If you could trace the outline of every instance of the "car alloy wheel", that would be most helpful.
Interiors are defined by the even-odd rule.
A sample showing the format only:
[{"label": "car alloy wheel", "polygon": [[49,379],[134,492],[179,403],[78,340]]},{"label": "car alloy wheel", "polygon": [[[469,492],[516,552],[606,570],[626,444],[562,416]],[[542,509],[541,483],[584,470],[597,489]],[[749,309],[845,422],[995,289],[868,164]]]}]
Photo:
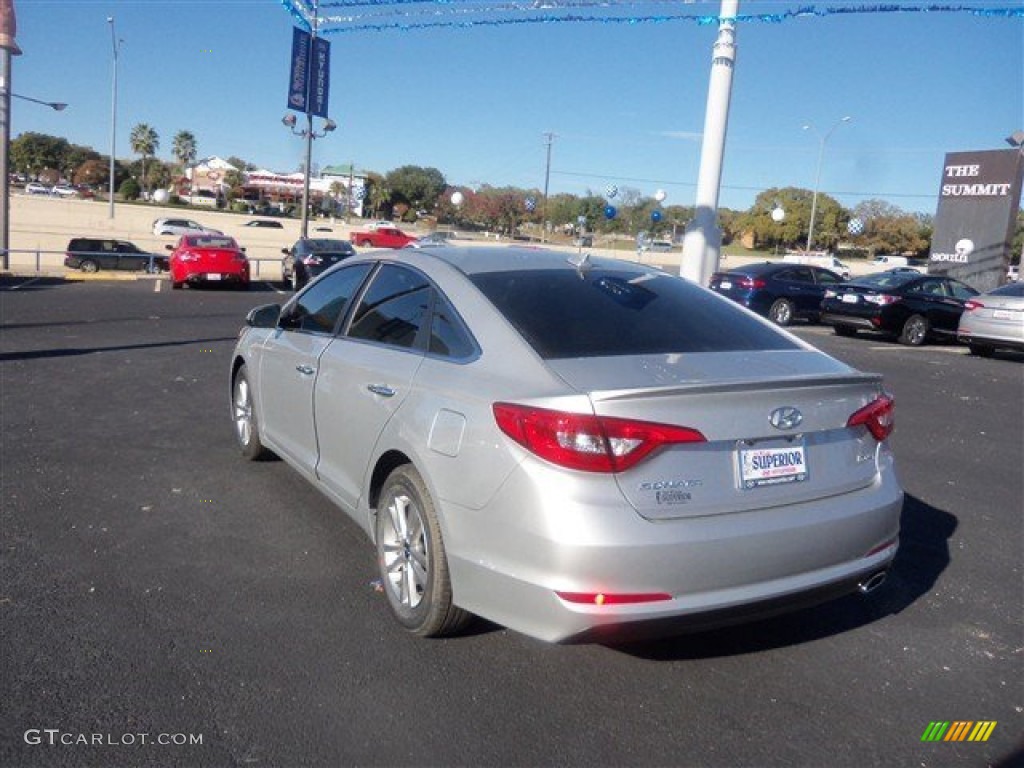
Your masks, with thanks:
[{"label": "car alloy wheel", "polygon": [[787,299],[779,299],[773,303],[770,309],[769,316],[772,321],[781,326],[787,326],[792,322],[793,316],[793,306]]},{"label": "car alloy wheel", "polygon": [[236,440],[244,457],[251,460],[262,458],[267,452],[260,441],[258,423],[256,415],[246,366],[242,365],[235,374],[232,390],[232,414],[235,427]]},{"label": "car alloy wheel", "polygon": [[929,327],[927,319],[919,315],[913,315],[905,321],[899,341],[904,344],[911,346],[920,346],[925,342]]},{"label": "car alloy wheel", "polygon": [[98,272],[99,270],[98,264],[94,261],[90,260],[83,260],[80,264],[80,270],[85,273],[93,274]]},{"label": "car alloy wheel", "polygon": [[441,531],[432,500],[419,474],[408,464],[395,469],[385,482],[377,505],[376,544],[382,585],[392,611],[399,623],[415,634],[426,637],[450,634],[461,628],[470,616],[452,603],[452,591]]}]

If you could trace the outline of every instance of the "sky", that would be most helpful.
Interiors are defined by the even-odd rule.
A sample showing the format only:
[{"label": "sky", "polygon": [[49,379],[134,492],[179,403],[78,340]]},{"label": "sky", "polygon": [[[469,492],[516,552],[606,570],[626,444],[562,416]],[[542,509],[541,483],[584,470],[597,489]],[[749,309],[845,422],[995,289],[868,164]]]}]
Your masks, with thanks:
[{"label": "sky", "polygon": [[[330,115],[339,129],[314,142],[314,165],[349,164],[382,174],[406,164],[438,168],[451,185],[544,188],[547,133],[552,133],[549,192],[583,195],[616,186],[650,196],[664,189],[668,206],[694,204],[716,26],[686,21],[622,24],[610,20],[670,14],[718,15],[720,3],[664,1],[626,3],[544,1],[547,17],[591,15],[592,22],[455,26],[482,4],[508,9],[498,18],[529,19],[531,2],[362,2],[320,11],[358,17],[356,22],[324,26],[331,47]],[[812,190],[821,154],[820,190],[850,208],[865,199],[881,199],[910,212],[935,213],[944,155],[948,152],[1007,148],[1004,138],[1024,128],[1024,19],[917,10],[922,3],[901,3],[903,13],[851,13],[740,23],[720,197],[721,206],[745,211],[766,188],[794,186]],[[111,24],[118,37],[116,157],[131,161],[130,130],[143,122],[159,134],[158,157],[171,161],[174,134],[186,129],[196,136],[199,156],[235,156],[273,171],[294,172],[304,159],[304,142],[285,127],[293,18],[281,0],[14,0],[20,56],[14,57],[10,76],[14,94],[70,104],[62,113],[18,99],[12,102],[11,137],[33,130],[110,153],[113,62]],[[780,14],[811,4],[807,1],[739,0],[739,14]],[[440,24],[420,31],[354,30],[372,14],[387,22]],[[957,3],[972,9],[1020,9],[1022,0]],[[878,7],[865,1],[813,3],[818,10]]]}]

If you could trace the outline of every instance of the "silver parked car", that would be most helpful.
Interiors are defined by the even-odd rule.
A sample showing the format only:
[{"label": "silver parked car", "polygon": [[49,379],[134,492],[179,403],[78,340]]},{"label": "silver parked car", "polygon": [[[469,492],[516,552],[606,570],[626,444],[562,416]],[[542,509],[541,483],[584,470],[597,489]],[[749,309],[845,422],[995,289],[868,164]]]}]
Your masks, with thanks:
[{"label": "silver parked car", "polygon": [[466,247],[378,252],[336,265],[281,307],[271,304],[251,310],[231,360],[231,412],[242,455],[253,460],[271,451],[284,459],[360,524],[376,547],[384,593],[398,622],[418,635],[455,633],[473,613],[547,641],[617,637],[635,629],[657,634],[763,616],[881,584],[897,550],[902,496],[887,439],[893,427],[893,403],[876,375],[857,372],[704,288],[644,265],[525,248],[491,249]]},{"label": "silver parked car", "polygon": [[220,231],[203,225],[193,220],[178,218],[159,218],[154,221],[152,231],[154,235],[169,235],[178,236],[190,234],[224,234]]},{"label": "silver parked car", "polygon": [[996,349],[1008,349],[1024,351],[1024,283],[1014,282],[968,300],[960,318],[957,336],[959,341],[968,345],[972,354],[987,357],[992,356]]}]

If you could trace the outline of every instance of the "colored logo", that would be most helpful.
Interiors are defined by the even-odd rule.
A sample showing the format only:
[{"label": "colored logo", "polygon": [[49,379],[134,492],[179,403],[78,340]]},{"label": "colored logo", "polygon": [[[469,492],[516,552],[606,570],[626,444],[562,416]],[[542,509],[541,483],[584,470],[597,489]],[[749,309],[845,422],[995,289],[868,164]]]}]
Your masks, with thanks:
[{"label": "colored logo", "polygon": [[934,721],[929,723],[921,737],[921,742],[936,742],[940,741],[953,742],[961,742],[965,741],[980,742],[987,741],[997,725],[997,721]]}]

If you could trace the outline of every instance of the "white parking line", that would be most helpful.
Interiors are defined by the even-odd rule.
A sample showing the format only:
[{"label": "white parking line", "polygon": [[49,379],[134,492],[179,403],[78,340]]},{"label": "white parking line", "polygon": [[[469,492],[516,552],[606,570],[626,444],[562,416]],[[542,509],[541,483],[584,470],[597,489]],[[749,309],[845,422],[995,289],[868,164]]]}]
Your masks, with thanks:
[{"label": "white parking line", "polygon": [[26,286],[38,281],[42,278],[33,278],[25,282],[15,286],[9,289],[11,291],[15,291]]},{"label": "white parking line", "polygon": [[163,282],[162,280],[155,280],[154,283],[154,292],[158,293],[162,291],[161,286]]}]

